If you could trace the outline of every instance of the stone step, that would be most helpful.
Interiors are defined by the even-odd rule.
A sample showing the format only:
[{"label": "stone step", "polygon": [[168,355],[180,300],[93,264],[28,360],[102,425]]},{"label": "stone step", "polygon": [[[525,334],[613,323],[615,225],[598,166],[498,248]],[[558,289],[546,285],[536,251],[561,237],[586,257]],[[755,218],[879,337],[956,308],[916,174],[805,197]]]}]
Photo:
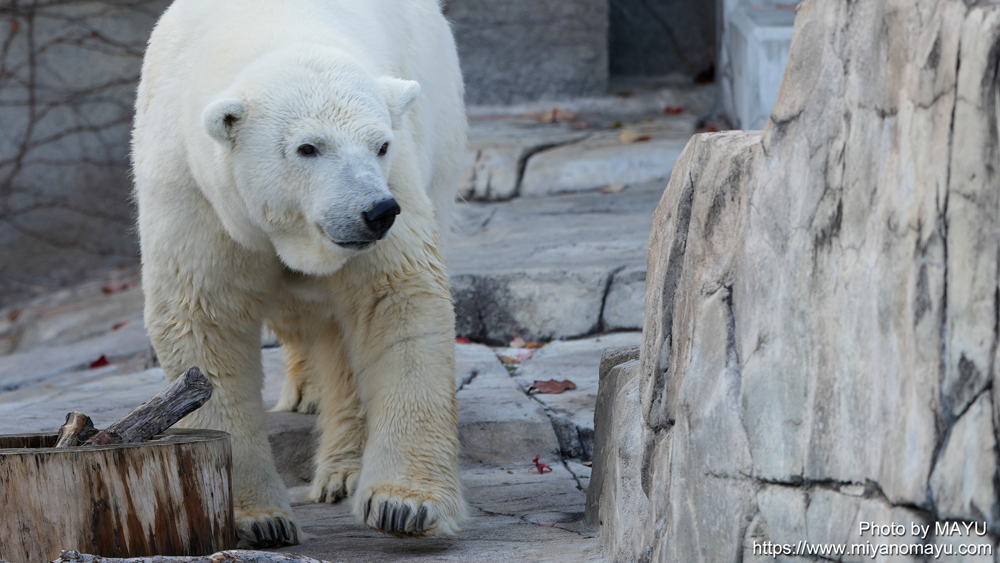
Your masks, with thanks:
[{"label": "stone step", "polygon": [[519,198],[508,202],[468,203],[459,205],[456,231],[447,254],[456,313],[457,333],[478,342],[502,346],[517,336],[529,341],[575,338],[590,334],[620,330],[641,330],[645,290],[645,263],[653,212],[665,187],[662,181],[630,186],[619,193],[590,192],[541,198]]},{"label": "stone step", "polygon": [[629,125],[605,115],[591,118],[603,120],[600,127],[576,128],[577,123],[542,123],[522,117],[500,120],[474,121],[470,124],[468,153],[464,173],[459,183],[458,192],[461,199],[472,201],[503,201],[518,197],[543,197],[565,193],[588,191],[619,184],[629,185],[668,180],[672,166],[695,130],[696,118],[693,113],[666,116],[659,112],[646,116],[631,116],[636,122]]}]

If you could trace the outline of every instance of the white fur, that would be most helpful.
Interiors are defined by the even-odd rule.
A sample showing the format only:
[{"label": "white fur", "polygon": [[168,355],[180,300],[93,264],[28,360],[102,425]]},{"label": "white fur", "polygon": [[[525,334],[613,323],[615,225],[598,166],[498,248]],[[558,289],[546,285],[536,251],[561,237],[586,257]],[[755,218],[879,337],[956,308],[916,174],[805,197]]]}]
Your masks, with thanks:
[{"label": "white fur", "polygon": [[[288,348],[289,375],[279,408],[320,411],[321,437],[312,496],[332,503],[352,493],[355,512],[368,526],[399,535],[454,534],[466,512],[457,476],[457,417],[453,387],[454,320],[439,238],[450,215],[458,171],[465,148],[465,123],[461,79],[452,35],[434,0],[178,0],[163,15],[150,40],[138,93],[133,151],[146,298],[146,323],[168,377],[173,378],[194,364],[202,368],[217,386],[212,399],[183,424],[226,430],[232,434],[237,525],[244,545],[275,545],[300,539],[285,491],[272,461],[263,423],[259,329],[266,320]],[[362,226],[361,212],[392,196],[403,209],[386,237],[363,251],[344,247]],[[377,155],[387,141],[388,154]],[[308,144],[316,153],[300,152]]]}]

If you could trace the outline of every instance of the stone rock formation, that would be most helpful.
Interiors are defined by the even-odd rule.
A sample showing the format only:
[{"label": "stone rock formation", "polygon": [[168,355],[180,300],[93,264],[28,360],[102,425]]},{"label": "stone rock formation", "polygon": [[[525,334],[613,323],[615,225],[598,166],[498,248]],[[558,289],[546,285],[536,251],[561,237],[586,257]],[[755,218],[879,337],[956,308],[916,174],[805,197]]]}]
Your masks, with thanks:
[{"label": "stone rock formation", "polygon": [[[622,391],[608,392],[615,406],[598,405],[594,479],[587,514],[601,523],[605,549],[619,561],[723,562],[774,560],[762,547],[768,542],[792,546],[787,561],[815,560],[791,555],[826,543],[846,546],[848,555],[823,555],[832,560],[856,561],[872,557],[850,552],[854,544],[898,551],[901,561],[923,560],[923,545],[956,551],[959,544],[985,545],[996,552],[1000,517],[997,435],[1000,412],[997,356],[1000,339],[1000,161],[998,150],[1000,4],[954,0],[807,0],[798,8],[791,54],[778,103],[764,132],[728,132],[694,137],[678,161],[655,215],[648,256],[645,321],[639,363],[604,367],[618,391],[634,384],[642,400],[624,401]],[[647,511],[642,533],[628,534],[619,516]],[[973,525],[960,535],[935,534],[935,523],[955,520]],[[903,534],[873,534],[872,525],[904,527]],[[640,452],[622,450],[637,430],[641,426]],[[931,526],[925,538],[913,526]],[[638,479],[641,494],[628,486]]]}]

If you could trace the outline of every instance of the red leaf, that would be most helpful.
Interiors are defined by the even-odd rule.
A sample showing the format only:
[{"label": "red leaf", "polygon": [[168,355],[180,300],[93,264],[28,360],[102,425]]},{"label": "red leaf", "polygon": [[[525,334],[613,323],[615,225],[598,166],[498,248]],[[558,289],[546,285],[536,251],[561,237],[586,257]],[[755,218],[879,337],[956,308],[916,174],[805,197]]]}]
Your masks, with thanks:
[{"label": "red leaf", "polygon": [[117,330],[129,324],[129,320],[125,320],[114,324],[112,327],[112,331]]},{"label": "red leaf", "polygon": [[456,341],[457,344],[472,344],[472,342],[469,338],[465,337],[456,337],[455,341]]},{"label": "red leaf", "polygon": [[535,465],[534,469],[536,469],[539,474],[543,474],[547,472],[552,472],[552,468],[547,464],[539,461],[541,455],[536,455],[536,457],[532,460]]},{"label": "red leaf", "polygon": [[683,108],[678,106],[669,106],[664,109],[664,114],[669,115],[677,115],[683,113]]},{"label": "red leaf", "polygon": [[18,32],[19,28],[19,20],[15,19],[11,20],[11,34],[14,34]]},{"label": "red leaf", "polygon": [[563,392],[563,391],[576,389],[576,385],[570,380],[557,381],[553,379],[547,381],[535,380],[527,392],[531,393],[534,390],[543,394],[558,394]]},{"label": "red leaf", "polygon": [[93,369],[110,365],[109,361],[104,354],[90,364],[90,369]]},{"label": "red leaf", "polygon": [[134,282],[110,282],[102,287],[102,292],[106,294],[112,294],[121,292],[127,290],[131,288],[135,285]]}]

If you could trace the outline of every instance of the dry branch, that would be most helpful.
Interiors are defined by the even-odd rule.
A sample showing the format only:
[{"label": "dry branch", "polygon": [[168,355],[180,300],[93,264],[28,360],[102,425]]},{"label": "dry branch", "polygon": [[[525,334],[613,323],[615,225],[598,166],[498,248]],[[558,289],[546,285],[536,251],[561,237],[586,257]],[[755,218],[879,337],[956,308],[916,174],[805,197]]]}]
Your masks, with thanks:
[{"label": "dry branch", "polygon": [[65,424],[60,428],[57,441],[55,447],[72,447],[88,440],[98,432],[95,428],[92,421],[89,416],[79,412],[75,411],[67,414]]},{"label": "dry branch", "polygon": [[99,432],[84,443],[83,446],[143,442],[162,432],[206,402],[212,396],[212,385],[204,374],[196,367],[192,367],[183,377],[179,378],[147,401],[105,429]]},{"label": "dry branch", "polygon": [[64,551],[59,559],[51,563],[330,563],[304,556],[257,551],[235,550],[229,550],[206,556],[192,556],[174,557],[160,556],[123,559],[119,558],[108,558],[80,553],[76,551]]}]

